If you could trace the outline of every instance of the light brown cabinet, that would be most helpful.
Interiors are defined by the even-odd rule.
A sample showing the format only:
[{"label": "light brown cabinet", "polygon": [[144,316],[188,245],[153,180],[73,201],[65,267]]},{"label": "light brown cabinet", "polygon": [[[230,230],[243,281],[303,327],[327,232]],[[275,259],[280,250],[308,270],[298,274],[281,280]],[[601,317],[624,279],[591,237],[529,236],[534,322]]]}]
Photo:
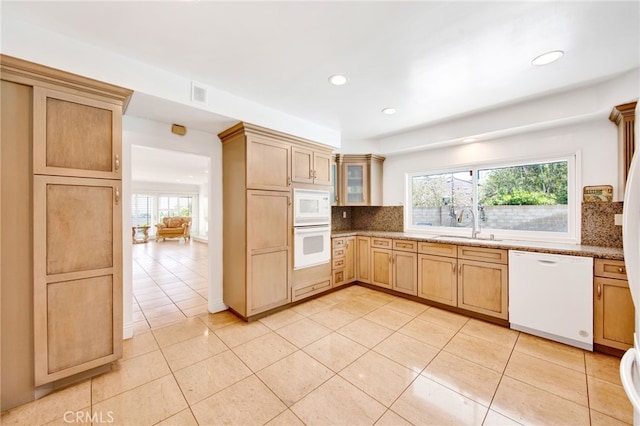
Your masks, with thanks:
[{"label": "light brown cabinet", "polygon": [[332,183],[335,187],[336,197],[336,205],[345,206],[378,206],[382,205],[382,187],[383,165],[384,157],[371,154],[363,155],[352,155],[338,154],[333,157],[336,165],[336,172]]},{"label": "light brown cabinet", "polygon": [[333,288],[350,283],[356,280],[356,236],[351,236],[349,237],[332,238],[332,264]]},{"label": "light brown cabinet", "polygon": [[[288,191],[291,187],[291,145],[277,140],[272,140],[266,137],[252,134],[247,134],[246,139],[246,180],[247,178],[246,188],[251,189],[271,190],[280,191]],[[232,136],[228,135],[225,138]]]},{"label": "light brown cabinet", "polygon": [[371,246],[371,238],[363,236],[356,236],[356,280],[365,283],[371,283],[371,258],[370,254]]},{"label": "light brown cabinet", "polygon": [[508,250],[458,246],[458,307],[501,319],[508,320]]},{"label": "light brown cabinet", "polygon": [[294,146],[291,151],[292,159],[292,181],[296,182],[327,186],[331,184],[331,172],[332,156],[325,152],[318,152],[306,148]]},{"label": "light brown cabinet", "polygon": [[595,259],[594,266],[594,343],[603,345],[622,350],[626,350],[633,345],[633,341],[635,310],[628,284],[624,262],[604,259]]},{"label": "light brown cabinet", "polygon": [[[2,227],[2,242],[13,242],[21,257],[12,261],[4,247],[2,251],[2,347],[11,347],[11,355],[2,359],[2,388],[13,390],[2,395],[2,410],[34,398],[34,387],[49,383],[105,365],[122,356],[122,282],[121,119],[123,107],[132,91],[6,56],[1,56],[2,76],[2,180],[20,188],[21,194],[3,190],[2,203],[17,212],[30,211],[19,219],[23,226]],[[16,309],[33,316],[29,319],[19,316],[7,320],[4,314]],[[3,223],[8,218],[3,208]]]},{"label": "light brown cabinet", "polygon": [[393,240],[392,245],[393,249],[392,254],[392,289],[399,292],[415,296],[417,292],[417,242],[408,240]]},{"label": "light brown cabinet", "polygon": [[632,102],[615,106],[611,112],[609,118],[618,127],[618,166],[619,174],[618,183],[619,199],[623,200],[627,176],[635,149],[635,110],[638,102]]},{"label": "light brown cabinet", "polygon": [[392,239],[372,237],[370,251],[371,279],[370,283],[377,286],[390,289],[392,288],[393,273],[392,260]]},{"label": "light brown cabinet", "polygon": [[419,244],[418,269],[418,296],[426,299],[452,306],[457,306],[457,247],[454,245],[423,242]]}]

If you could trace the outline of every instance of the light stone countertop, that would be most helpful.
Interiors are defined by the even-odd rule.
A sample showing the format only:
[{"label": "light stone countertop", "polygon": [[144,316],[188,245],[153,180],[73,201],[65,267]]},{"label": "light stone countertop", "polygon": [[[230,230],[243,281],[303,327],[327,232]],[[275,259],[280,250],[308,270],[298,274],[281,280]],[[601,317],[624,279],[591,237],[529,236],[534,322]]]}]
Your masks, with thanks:
[{"label": "light stone countertop", "polygon": [[417,241],[437,243],[444,243],[478,247],[495,248],[544,253],[590,257],[613,260],[624,260],[623,252],[623,248],[616,248],[584,245],[563,243],[539,242],[515,240],[490,240],[468,239],[457,237],[432,236],[423,234],[414,233],[358,230],[349,230],[347,231],[332,231],[332,238],[358,235],[383,238],[412,240]]}]

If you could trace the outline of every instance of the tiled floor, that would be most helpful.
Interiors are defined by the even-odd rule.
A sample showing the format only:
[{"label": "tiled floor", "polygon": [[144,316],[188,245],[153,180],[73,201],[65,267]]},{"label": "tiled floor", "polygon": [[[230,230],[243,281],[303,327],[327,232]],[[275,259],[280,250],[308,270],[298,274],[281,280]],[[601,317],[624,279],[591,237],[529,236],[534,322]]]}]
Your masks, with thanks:
[{"label": "tiled floor", "polygon": [[181,240],[172,239],[159,242],[151,241],[145,244],[133,244],[133,310],[134,332],[140,332],[182,320],[186,318],[199,315],[207,312],[208,278],[208,245],[197,241],[185,242]]},{"label": "tiled floor", "polygon": [[94,423],[188,425],[355,425],[464,424],[505,425],[523,424],[546,425],[615,425],[632,423],[632,410],[618,379],[619,359],[583,351],[355,285],[250,323],[244,323],[228,312],[198,315],[167,326],[137,333],[133,339],[124,342],[124,359],[114,364],[112,371],[13,410],[2,417],[2,424],[67,424],[78,416],[94,416]]}]

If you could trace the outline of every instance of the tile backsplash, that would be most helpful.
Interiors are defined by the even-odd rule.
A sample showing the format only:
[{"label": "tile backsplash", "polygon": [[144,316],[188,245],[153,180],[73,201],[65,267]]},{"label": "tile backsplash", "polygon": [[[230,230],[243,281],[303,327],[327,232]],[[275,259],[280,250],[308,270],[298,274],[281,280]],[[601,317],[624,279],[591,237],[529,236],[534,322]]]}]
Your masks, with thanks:
[{"label": "tile backsplash", "polygon": [[[357,230],[374,230],[394,232],[403,232],[403,206],[388,206],[374,207],[364,206],[342,207],[334,206],[332,209],[332,231]],[[346,212],[346,218],[344,217]]]},{"label": "tile backsplash", "polygon": [[622,214],[623,206],[622,202],[597,202],[592,203],[582,203],[582,219],[581,244],[587,245],[622,248],[622,226],[615,225],[615,214]]}]

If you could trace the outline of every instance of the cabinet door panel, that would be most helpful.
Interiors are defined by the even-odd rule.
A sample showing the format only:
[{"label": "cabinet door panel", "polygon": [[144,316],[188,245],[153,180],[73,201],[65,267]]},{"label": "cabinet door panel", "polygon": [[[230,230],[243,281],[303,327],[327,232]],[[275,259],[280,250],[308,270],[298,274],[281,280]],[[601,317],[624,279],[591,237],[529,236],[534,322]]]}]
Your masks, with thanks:
[{"label": "cabinet door panel", "polygon": [[332,159],[330,154],[324,154],[316,152],[313,159],[314,165],[314,183],[318,185],[331,185],[331,170]]},{"label": "cabinet door panel", "polygon": [[635,310],[628,285],[628,281],[622,280],[595,277],[594,282],[595,286],[594,291],[594,342],[620,349],[625,350],[633,345],[634,322]]},{"label": "cabinet door panel", "polygon": [[342,174],[343,180],[343,198],[340,205],[367,205],[367,189],[368,181],[367,168],[366,164],[344,164],[344,173]]},{"label": "cabinet door panel", "polygon": [[391,250],[373,248],[371,251],[371,284],[390,289],[392,286],[392,254]]},{"label": "cabinet door panel", "polygon": [[371,270],[370,243],[370,237],[362,237],[358,236],[356,239],[356,259],[356,280],[365,283],[371,283]]},{"label": "cabinet door panel", "polygon": [[277,190],[288,190],[290,187],[290,162],[291,146],[287,144],[275,141],[266,140],[255,136],[249,136],[247,150],[247,189],[254,189]]},{"label": "cabinet door panel", "polygon": [[313,183],[313,151],[307,149],[299,148],[294,146],[291,151],[292,159],[292,182]]},{"label": "cabinet door panel", "polygon": [[34,173],[51,175],[121,179],[120,165],[121,161],[121,106],[84,98],[66,93],[35,87],[34,92]]},{"label": "cabinet door panel", "polygon": [[355,281],[356,277],[356,237],[346,237],[345,254],[345,266],[344,270],[345,276],[345,282],[348,283]]},{"label": "cabinet door panel", "polygon": [[507,302],[508,304],[507,285],[507,266],[505,265],[463,260],[458,260],[458,267],[459,274],[458,281],[458,307],[481,313],[503,319],[508,319]]},{"label": "cabinet door panel", "polygon": [[247,239],[250,251],[267,249],[268,250],[288,248],[291,236],[290,221],[290,201],[291,201],[289,193],[270,191],[247,191]]},{"label": "cabinet door panel", "polygon": [[393,251],[393,290],[412,295],[417,295],[417,253],[399,252]]},{"label": "cabinet door panel", "polygon": [[418,274],[419,279],[418,290],[418,296],[423,298],[452,306],[457,306],[457,260],[454,258],[450,258],[426,255],[419,255]]},{"label": "cabinet door panel", "polygon": [[290,302],[290,296],[288,280],[288,266],[289,250],[282,250],[265,253],[252,255],[250,259],[250,267],[249,282],[247,291],[248,305],[248,315],[252,315]]}]

